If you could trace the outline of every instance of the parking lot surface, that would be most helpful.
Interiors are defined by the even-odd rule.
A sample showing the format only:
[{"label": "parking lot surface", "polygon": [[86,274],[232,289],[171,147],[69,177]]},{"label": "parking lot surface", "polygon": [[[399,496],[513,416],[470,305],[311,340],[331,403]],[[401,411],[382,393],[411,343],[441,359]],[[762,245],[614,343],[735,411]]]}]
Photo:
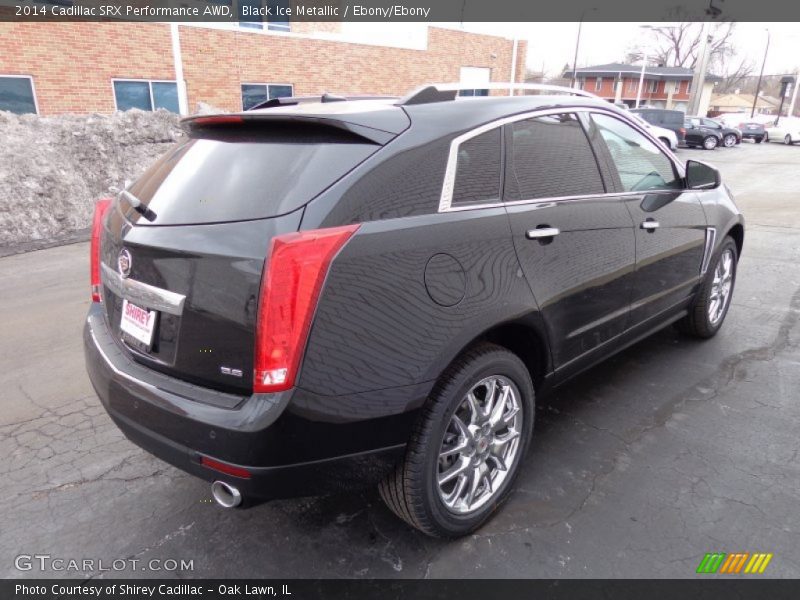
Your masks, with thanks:
[{"label": "parking lot surface", "polygon": [[[428,539],[393,518],[373,490],[357,494],[272,502],[246,511],[224,511],[211,502],[208,485],[157,460],[127,441],[102,410],[84,371],[81,330],[88,303],[88,245],[84,243],[0,258],[0,457],[4,492],[0,498],[0,577],[73,576],[194,577],[691,577],[706,552],[773,552],[766,577],[798,577],[800,568],[800,147],[745,143],[735,149],[679,150],[679,157],[705,159],[719,166],[747,219],[745,244],[731,309],[719,336],[704,342],[683,338],[670,327],[578,377],[549,398],[539,400],[533,443],[515,492],[498,515],[476,534],[454,542]],[[101,572],[97,566],[77,572],[15,568],[17,555],[46,554],[58,559],[128,560],[124,571]],[[192,570],[144,571],[151,559],[192,561]]]}]

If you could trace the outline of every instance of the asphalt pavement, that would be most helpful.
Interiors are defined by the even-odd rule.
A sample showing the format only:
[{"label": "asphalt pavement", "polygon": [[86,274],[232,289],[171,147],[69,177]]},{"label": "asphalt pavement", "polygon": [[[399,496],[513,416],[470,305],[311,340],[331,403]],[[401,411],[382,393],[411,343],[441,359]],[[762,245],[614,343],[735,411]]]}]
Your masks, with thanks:
[{"label": "asphalt pavement", "polygon": [[[689,340],[668,328],[589,371],[539,403],[534,440],[515,493],[498,515],[475,535],[449,542],[427,539],[393,517],[374,492],[273,502],[245,511],[224,511],[211,502],[208,485],[163,463],[127,441],[103,411],[84,371],[81,330],[89,301],[88,244],[83,243],[0,258],[0,468],[0,577],[81,576],[186,577],[453,577],[696,577],[694,570],[707,552],[767,552],[775,554],[763,577],[800,576],[800,182],[800,147],[746,143],[735,149],[679,150],[679,156],[705,159],[719,166],[747,219],[744,250],[730,312],[720,334],[708,341]],[[74,571],[52,559],[92,560]]]}]

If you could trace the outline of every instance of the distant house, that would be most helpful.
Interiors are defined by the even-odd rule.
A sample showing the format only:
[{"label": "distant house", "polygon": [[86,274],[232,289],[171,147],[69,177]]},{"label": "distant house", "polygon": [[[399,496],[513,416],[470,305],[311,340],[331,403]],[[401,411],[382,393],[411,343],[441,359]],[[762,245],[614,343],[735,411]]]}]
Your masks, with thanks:
[{"label": "distant house", "polygon": [[[750,113],[753,107],[754,95],[742,93],[734,94],[713,94],[709,106],[709,112],[711,116],[727,113]],[[759,96],[756,106],[756,113],[768,115],[777,114],[778,105],[780,101],[771,97]]]},{"label": "distant house", "polygon": [[[630,107],[635,107],[643,66],[620,63],[606,64],[576,69],[576,79],[582,89],[589,91],[611,102],[623,103]],[[686,111],[692,88],[693,70],[688,68],[646,66],[640,96],[640,105],[644,105]],[[703,115],[708,111],[712,90],[720,78],[714,75],[708,74],[705,79],[698,112]],[[572,77],[572,70],[564,72],[564,77]]]}]

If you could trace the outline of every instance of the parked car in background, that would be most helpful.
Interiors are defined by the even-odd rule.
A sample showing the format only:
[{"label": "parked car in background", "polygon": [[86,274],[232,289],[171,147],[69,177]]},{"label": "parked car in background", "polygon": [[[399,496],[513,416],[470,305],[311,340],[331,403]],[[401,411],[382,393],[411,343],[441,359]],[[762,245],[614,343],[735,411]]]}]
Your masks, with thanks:
[{"label": "parked car in background", "polygon": [[674,132],[676,136],[678,144],[683,146],[686,132],[684,123],[685,119],[685,113],[681,111],[655,108],[640,108],[638,109],[631,109],[631,113],[639,116],[644,120],[652,125],[668,129]]},{"label": "parked car in background", "polygon": [[685,144],[689,147],[700,147],[709,150],[714,150],[721,144],[723,139],[721,127],[708,127],[697,121],[693,121],[688,118],[685,121]]},{"label": "parked car in background", "polygon": [[774,123],[765,127],[766,139],[769,142],[781,142],[788,145],[800,143],[800,119],[796,118],[783,117],[778,120],[777,126]]},{"label": "parked car in background", "polygon": [[760,143],[766,138],[766,131],[764,125],[757,122],[747,121],[739,124],[739,129],[741,130],[743,139],[753,139],[756,143]]},{"label": "parked car in background", "polygon": [[673,151],[678,148],[678,139],[676,133],[672,130],[651,124],[646,121],[638,114],[632,114],[633,117],[655,137],[660,141],[668,148]]},{"label": "parked car in background", "polygon": [[233,114],[195,116],[182,121],[187,136],[132,184],[96,204],[91,237],[91,304],[84,325],[85,360],[90,380],[108,414],[131,441],[174,466],[210,482],[212,497],[224,508],[244,507],[264,500],[353,490],[377,484],[387,506],[412,526],[430,535],[453,538],[473,531],[493,515],[512,490],[534,433],[536,401],[575,375],[671,323],[693,337],[710,338],[720,330],[731,302],[744,236],[744,221],[717,169],[693,159],[682,163],[627,113],[584,91],[558,87],[560,95],[458,98],[459,84],[420,87],[402,99],[335,101],[282,98],[259,109]]},{"label": "parked car in background", "polygon": [[690,123],[695,128],[716,131],[721,134],[721,144],[725,147],[729,148],[741,143],[742,135],[740,130],[736,128],[726,126],[714,119],[705,117],[691,116],[687,116],[686,121]]}]

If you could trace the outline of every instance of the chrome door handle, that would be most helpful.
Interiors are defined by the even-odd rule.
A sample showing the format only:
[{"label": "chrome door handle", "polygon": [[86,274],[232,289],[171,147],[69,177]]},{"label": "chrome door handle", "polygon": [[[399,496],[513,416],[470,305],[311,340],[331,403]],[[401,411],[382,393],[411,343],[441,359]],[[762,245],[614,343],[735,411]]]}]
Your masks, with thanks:
[{"label": "chrome door handle", "polygon": [[659,222],[653,220],[650,220],[642,222],[641,227],[643,229],[647,230],[652,231],[660,227],[660,226]]},{"label": "chrome door handle", "polygon": [[559,235],[560,231],[558,228],[548,227],[543,228],[531,229],[526,232],[526,239],[532,239],[550,238]]}]

